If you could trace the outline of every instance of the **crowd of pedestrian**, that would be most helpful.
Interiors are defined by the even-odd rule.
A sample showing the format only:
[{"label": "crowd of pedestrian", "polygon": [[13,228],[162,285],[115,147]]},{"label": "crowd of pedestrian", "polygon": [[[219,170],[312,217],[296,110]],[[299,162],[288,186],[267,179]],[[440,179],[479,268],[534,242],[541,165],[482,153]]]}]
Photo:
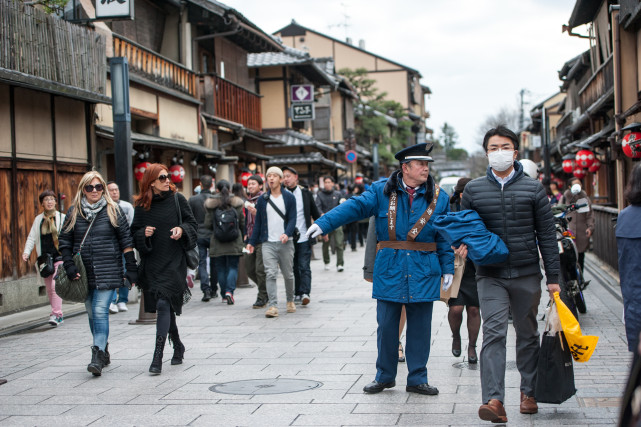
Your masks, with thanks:
[{"label": "crowd of pedestrian", "polygon": [[[476,179],[460,178],[451,195],[440,189],[430,173],[431,145],[421,143],[395,153],[400,167],[387,178],[374,183],[366,189],[360,182],[348,188],[336,184],[333,176],[323,176],[320,187],[303,185],[295,167],[269,167],[264,178],[256,173],[246,180],[246,187],[204,175],[200,177],[200,192],[187,200],[172,184],[167,166],[155,163],[146,169],[133,205],[122,199],[116,182],[106,182],[97,171],[87,172],[80,181],[70,209],[65,214],[57,210],[57,196],[47,189],[38,196],[43,211],[35,217],[22,256],[25,262],[36,249],[39,273],[43,277],[51,306],[49,322],[53,327],[63,324],[62,301],[54,289],[57,269],[73,281],[86,274],[88,293],[85,304],[93,340],[88,371],[98,377],[109,363],[109,313],[127,311],[129,289],[135,284],[142,292],[145,312],[157,313],[150,374],[161,374],[166,340],[173,346],[172,366],[183,362],[186,348],[180,337],[177,322],[198,275],[203,303],[220,297],[222,302],[233,306],[241,258],[248,276],[258,287],[254,309],[265,309],[265,318],[279,318],[278,281],[284,283],[286,312],[291,314],[312,301],[312,261],[315,244],[321,242],[324,269],[329,271],[333,254],[338,278],[344,270],[344,251],[348,243],[352,251],[365,244],[364,278],[372,283],[372,296],[377,302],[377,343],[376,376],[363,390],[371,395],[396,386],[397,363],[406,361],[408,369],[406,392],[437,396],[439,389],[428,381],[433,304],[454,285],[457,293],[447,300],[448,320],[452,333],[451,355],[458,357],[463,353],[461,330],[464,314],[467,319],[467,362],[480,365],[481,404],[477,413],[482,420],[506,423],[505,396],[506,340],[509,320],[516,331],[516,361],[521,378],[519,411],[527,415],[539,411],[534,395],[540,342],[537,321],[542,279],[551,298],[559,290],[559,260],[552,205],[591,203],[579,179],[570,180],[564,193],[556,181],[546,189],[539,180],[531,178],[518,160],[519,138],[509,129],[499,126],[487,132],[482,143],[489,163],[485,176]],[[638,356],[640,326],[638,272],[638,216],[641,170],[637,164],[625,194],[631,206],[620,213],[617,234],[628,347]],[[451,247],[445,235],[434,226],[435,218],[466,213],[475,211],[488,232],[496,234],[510,251],[505,261],[486,265],[469,259],[473,248],[463,243]],[[591,209],[586,212],[573,212],[570,223],[582,269],[594,227]],[[480,355],[476,349],[481,326],[484,334]],[[79,252],[85,269],[79,270],[73,258]],[[459,275],[454,265],[463,266]]]}]

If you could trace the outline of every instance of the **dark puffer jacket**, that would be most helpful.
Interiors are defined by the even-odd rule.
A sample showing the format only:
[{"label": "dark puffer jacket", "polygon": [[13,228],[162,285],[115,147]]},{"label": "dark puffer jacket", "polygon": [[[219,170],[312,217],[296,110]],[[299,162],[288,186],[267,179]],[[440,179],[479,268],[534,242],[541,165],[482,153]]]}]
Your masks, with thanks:
[{"label": "dark puffer jacket", "polygon": [[515,175],[503,188],[493,175],[490,166],[487,170],[486,177],[478,178],[468,183],[463,194],[461,205],[462,209],[472,209],[479,214],[488,230],[498,235],[508,245],[509,253],[508,260],[502,263],[482,266],[477,265],[477,275],[504,278],[515,278],[540,273],[538,248],[540,249],[545,267],[547,283],[552,284],[558,283],[559,269],[559,258],[553,217],[544,188],[540,182],[524,175],[522,165],[518,161],[514,163]]},{"label": "dark puffer jacket", "polygon": [[[108,216],[107,207],[104,207],[98,214],[89,232],[82,248],[81,255],[87,274],[89,288],[101,290],[114,289],[124,286],[124,279],[122,258],[123,250],[127,248],[133,248],[133,241],[127,219],[123,212],[118,207],[118,227],[113,227]],[[81,242],[90,223],[83,216],[78,215],[73,229],[66,232],[67,224],[63,225],[59,238],[59,249],[63,255],[63,260],[71,259],[72,255],[78,252]],[[71,220],[74,207],[67,212],[66,219]]]}]

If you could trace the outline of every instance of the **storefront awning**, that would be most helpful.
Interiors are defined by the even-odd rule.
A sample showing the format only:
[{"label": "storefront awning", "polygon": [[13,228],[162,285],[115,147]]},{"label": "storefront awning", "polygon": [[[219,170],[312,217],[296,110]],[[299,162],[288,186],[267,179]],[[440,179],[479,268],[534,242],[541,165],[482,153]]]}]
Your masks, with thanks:
[{"label": "storefront awning", "polygon": [[328,166],[335,169],[347,170],[347,167],[339,163],[330,160],[326,158],[319,152],[315,152],[311,153],[307,153],[286,155],[274,155],[271,160],[268,161],[268,164],[277,166],[281,165],[302,164],[316,164]]}]

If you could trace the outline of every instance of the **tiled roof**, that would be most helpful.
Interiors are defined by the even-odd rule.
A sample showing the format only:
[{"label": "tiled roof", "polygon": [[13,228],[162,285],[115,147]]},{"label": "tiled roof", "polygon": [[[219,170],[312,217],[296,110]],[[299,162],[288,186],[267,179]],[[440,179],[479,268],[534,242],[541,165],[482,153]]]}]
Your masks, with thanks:
[{"label": "tiled roof", "polygon": [[[286,146],[310,146],[334,153],[337,152],[337,149],[314,139],[313,137],[293,130],[289,130],[282,134],[274,134],[268,135],[274,138],[284,141]],[[282,145],[271,145],[271,144],[266,147],[282,147]]]},{"label": "tiled roof", "polygon": [[346,166],[330,160],[326,158],[319,152],[313,152],[311,153],[277,155],[273,156],[272,159],[267,162],[270,165],[279,165],[302,164],[320,164],[343,170],[347,170]]}]

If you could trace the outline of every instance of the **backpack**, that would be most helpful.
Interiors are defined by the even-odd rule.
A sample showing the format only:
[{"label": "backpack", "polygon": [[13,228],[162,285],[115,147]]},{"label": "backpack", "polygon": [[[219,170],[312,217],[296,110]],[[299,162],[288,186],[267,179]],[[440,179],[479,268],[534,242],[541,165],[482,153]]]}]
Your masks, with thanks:
[{"label": "backpack", "polygon": [[233,207],[229,207],[226,209],[219,208],[215,210],[213,224],[214,238],[220,242],[231,242],[237,239],[239,235],[239,225],[237,212]]}]

